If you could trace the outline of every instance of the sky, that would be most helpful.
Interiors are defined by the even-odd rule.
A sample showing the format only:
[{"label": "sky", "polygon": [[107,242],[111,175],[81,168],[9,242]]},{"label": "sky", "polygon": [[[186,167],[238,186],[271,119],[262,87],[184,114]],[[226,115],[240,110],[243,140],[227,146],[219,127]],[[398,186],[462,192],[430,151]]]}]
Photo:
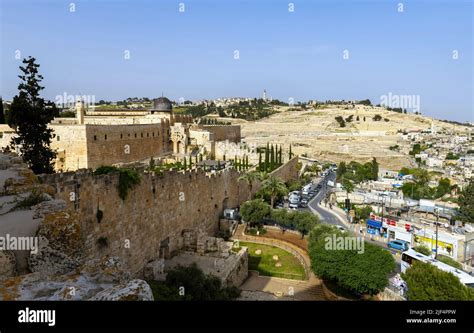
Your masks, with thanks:
[{"label": "sky", "polygon": [[419,99],[421,113],[440,119],[474,122],[473,0],[286,0],[94,0],[79,1],[43,0],[0,0],[1,70],[0,94],[8,101],[17,93],[19,69],[22,57],[31,56],[37,58],[44,81],[43,97],[54,101],[58,95],[87,95],[99,100],[122,100],[128,97],[157,97],[163,94],[173,100],[212,99],[222,97],[261,97],[265,88],[268,96],[285,101],[330,100],[357,100],[369,98],[373,104],[379,104],[383,96],[412,96]]}]

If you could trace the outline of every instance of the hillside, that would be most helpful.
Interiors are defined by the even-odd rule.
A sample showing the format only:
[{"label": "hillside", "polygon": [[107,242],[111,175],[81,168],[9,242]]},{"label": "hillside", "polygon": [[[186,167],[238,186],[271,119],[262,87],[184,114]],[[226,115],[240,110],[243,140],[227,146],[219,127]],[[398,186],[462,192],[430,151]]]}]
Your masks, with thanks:
[{"label": "hillside", "polygon": [[[322,161],[348,161],[355,160],[363,163],[375,156],[383,168],[398,169],[404,166],[414,165],[408,154],[408,142],[402,142],[396,131],[420,129],[424,130],[430,128],[432,122],[431,118],[419,115],[398,113],[377,107],[358,105],[353,109],[349,109],[344,106],[326,106],[322,108],[293,111],[287,107],[277,107],[278,112],[266,118],[255,121],[247,121],[224,118],[240,124],[245,142],[252,144],[263,145],[269,142],[283,145],[287,148],[290,143],[295,154],[305,154],[309,157]],[[433,120],[437,131],[447,130],[466,131],[466,127]],[[346,119],[352,115],[352,121],[345,123],[345,127],[341,127],[335,117],[339,116]],[[399,145],[401,148],[400,152],[390,150],[389,146]],[[372,118],[379,114],[382,120],[376,121]]]}]

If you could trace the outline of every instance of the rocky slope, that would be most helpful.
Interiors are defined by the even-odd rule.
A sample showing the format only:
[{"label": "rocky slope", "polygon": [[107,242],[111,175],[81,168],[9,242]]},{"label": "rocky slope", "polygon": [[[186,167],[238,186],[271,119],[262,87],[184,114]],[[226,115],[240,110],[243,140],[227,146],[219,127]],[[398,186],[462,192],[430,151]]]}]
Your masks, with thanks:
[{"label": "rocky slope", "polygon": [[[84,239],[75,212],[65,209],[65,202],[53,197],[54,189],[39,182],[36,176],[22,163],[21,159],[12,154],[0,153],[0,241],[0,300],[78,300],[82,299],[107,300],[153,300],[151,289],[144,280],[131,279],[130,274],[121,268],[120,259],[105,257],[100,260],[84,262],[83,257]],[[20,249],[12,248],[11,240],[18,242],[25,240],[25,244],[29,244],[28,249]]]}]

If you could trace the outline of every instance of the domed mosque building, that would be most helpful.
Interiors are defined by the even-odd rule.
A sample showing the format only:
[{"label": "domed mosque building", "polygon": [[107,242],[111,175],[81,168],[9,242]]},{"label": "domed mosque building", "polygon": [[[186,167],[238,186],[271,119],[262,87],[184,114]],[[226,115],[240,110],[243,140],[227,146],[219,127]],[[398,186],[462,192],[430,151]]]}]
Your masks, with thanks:
[{"label": "domed mosque building", "polygon": [[[192,116],[173,112],[173,101],[163,96],[153,99],[150,109],[98,108],[92,106],[88,108],[82,99],[78,99],[76,103],[76,116],[72,118],[56,118],[48,125],[54,131],[55,137],[50,146],[57,151],[55,166],[56,171],[73,171],[78,169],[87,168],[95,169],[103,165],[124,165],[132,163],[149,161],[151,157],[158,160],[162,158],[175,158],[180,161],[185,157],[193,156],[200,154],[209,159],[219,158],[219,149],[216,149],[216,143],[224,142],[240,143],[240,125],[202,125],[194,124]],[[0,140],[0,149],[3,144]]]},{"label": "domed mosque building", "polygon": [[162,96],[153,100],[153,105],[152,109],[149,110],[152,114],[161,112],[170,113],[172,112],[172,102],[167,98]]}]

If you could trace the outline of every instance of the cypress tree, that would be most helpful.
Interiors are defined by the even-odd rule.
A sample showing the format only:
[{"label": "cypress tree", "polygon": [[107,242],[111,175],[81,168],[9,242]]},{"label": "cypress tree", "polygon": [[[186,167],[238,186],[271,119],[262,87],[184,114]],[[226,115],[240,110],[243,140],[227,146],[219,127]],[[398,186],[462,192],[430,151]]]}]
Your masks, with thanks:
[{"label": "cypress tree", "polygon": [[185,157],[184,158],[184,164],[182,165],[184,165],[183,169],[186,170],[187,168],[187,161]]},{"label": "cypress tree", "polygon": [[260,150],[259,152],[259,158],[258,167],[258,171],[263,171],[262,168],[262,154]]},{"label": "cypress tree", "polygon": [[2,97],[0,97],[0,124],[5,124],[5,121],[4,110]]},{"label": "cypress tree", "polygon": [[265,150],[265,155],[264,170],[262,170],[266,172],[268,171],[269,163],[269,145],[267,142],[267,146]]},{"label": "cypress tree", "polygon": [[293,155],[292,151],[292,147],[290,143],[289,150],[289,159],[291,159]]},{"label": "cypress tree", "polygon": [[50,148],[51,141],[54,136],[53,129],[48,128],[48,124],[59,114],[54,102],[46,101],[38,94],[45,88],[39,85],[43,79],[42,75],[38,74],[39,65],[35,62],[35,58],[30,57],[23,60],[25,67],[20,66],[23,75],[19,75],[21,82],[18,87],[19,94],[13,98],[9,114],[8,125],[14,129],[16,134],[11,143],[11,148],[19,147],[23,161],[37,174],[54,172],[54,162],[57,153]]},{"label": "cypress tree", "polygon": [[279,151],[279,164],[281,167],[282,163],[282,147],[280,144]]},{"label": "cypress tree", "polygon": [[275,166],[275,156],[274,147],[272,143],[270,153],[270,169],[272,172]]}]

